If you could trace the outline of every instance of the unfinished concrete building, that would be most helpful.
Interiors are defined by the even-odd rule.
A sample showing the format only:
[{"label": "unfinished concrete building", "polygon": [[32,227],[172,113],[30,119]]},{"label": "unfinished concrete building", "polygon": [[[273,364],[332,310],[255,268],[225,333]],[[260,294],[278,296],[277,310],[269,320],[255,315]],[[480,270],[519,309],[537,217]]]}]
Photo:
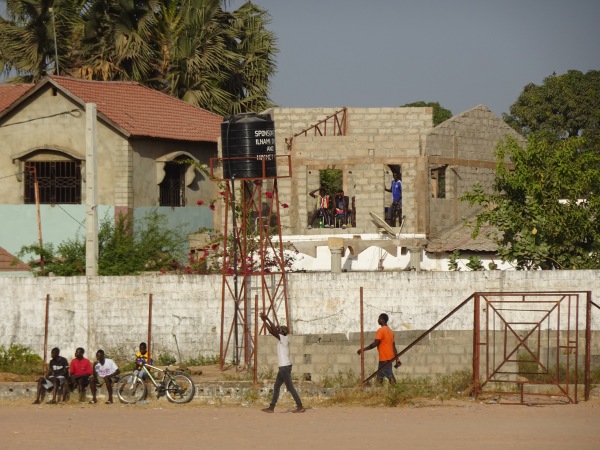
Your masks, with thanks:
[{"label": "unfinished concrete building", "polygon": [[[279,197],[290,206],[281,210],[282,234],[300,253],[311,257],[298,267],[310,270],[331,270],[317,263],[315,259],[326,260],[332,249],[340,249],[343,260],[342,267],[347,270],[368,270],[390,268],[447,270],[434,262],[448,251],[440,241],[445,231],[453,229],[477,211],[459,199],[478,182],[488,190],[493,183],[496,163],[494,151],[498,142],[507,135],[522,139],[517,133],[483,105],[479,105],[434,127],[432,107],[363,108],[275,108],[267,111],[274,118],[277,155],[291,154],[292,177],[279,180]],[[307,228],[315,206],[315,200],[308,193],[320,186],[320,173],[325,170],[339,170],[343,192],[351,200],[352,220],[346,228]],[[405,218],[403,225],[386,234],[370,213],[384,218],[391,203],[391,194],[385,191],[389,187],[395,170],[400,173],[403,186],[402,213]],[[368,249],[387,255],[389,259],[373,268],[372,255],[367,265],[361,264],[359,255]],[[438,239],[435,251],[427,255],[427,247],[433,238]]]}]

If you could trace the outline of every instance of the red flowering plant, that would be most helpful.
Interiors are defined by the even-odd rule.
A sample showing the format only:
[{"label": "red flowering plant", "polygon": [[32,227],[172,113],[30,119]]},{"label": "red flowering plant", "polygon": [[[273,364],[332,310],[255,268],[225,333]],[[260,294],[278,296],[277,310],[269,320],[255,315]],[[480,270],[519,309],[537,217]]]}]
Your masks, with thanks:
[{"label": "red flowering plant", "polygon": [[[204,228],[198,232],[205,235],[207,239],[202,246],[189,252],[187,265],[181,265],[166,273],[193,274],[213,274],[222,273],[224,261],[229,259],[227,273],[234,274],[232,257],[234,242],[232,234],[225,239],[222,232]],[[260,245],[260,230],[257,226],[256,212],[248,211],[248,217],[242,218],[243,209],[239,202],[235,206],[235,219],[239,225],[243,219],[248,224],[245,228],[247,233],[245,255],[238,254],[237,262],[238,272],[249,274],[261,271],[261,261],[266,272],[277,271],[280,266],[280,262],[274,253],[268,250],[262,255]],[[227,184],[219,182],[219,197],[205,201],[201,199],[197,200],[197,205],[203,207],[207,206],[210,210],[215,211],[219,201],[225,203],[228,195]],[[287,245],[284,250],[283,263],[285,271],[291,271],[294,262],[298,253],[293,246]],[[272,214],[270,218],[265,218],[268,223],[268,236],[274,236],[278,234],[277,222]],[[274,198],[274,192],[264,190],[263,194],[265,198],[270,200]],[[242,198],[243,183],[238,188],[238,198]],[[278,202],[283,209],[288,209],[290,204]],[[238,236],[238,246],[240,241]]]}]

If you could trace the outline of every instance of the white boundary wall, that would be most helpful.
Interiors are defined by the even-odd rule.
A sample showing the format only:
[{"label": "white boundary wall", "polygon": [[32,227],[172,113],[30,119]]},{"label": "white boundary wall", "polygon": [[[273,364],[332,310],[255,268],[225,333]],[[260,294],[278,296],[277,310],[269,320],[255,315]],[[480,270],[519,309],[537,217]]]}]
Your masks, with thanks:
[{"label": "white boundary wall", "polygon": [[[154,353],[165,350],[184,359],[199,355],[210,356],[219,354],[221,306],[221,276],[170,276],[148,275],[135,277],[102,277],[0,278],[0,345],[23,344],[41,354],[43,350],[46,295],[50,294],[48,350],[57,345],[67,358],[81,345],[90,357],[98,347],[110,351],[120,350],[133,354],[139,343],[147,339],[149,294],[153,294],[153,311],[152,324]],[[378,314],[385,311],[390,317],[390,326],[396,330],[425,330],[429,328],[474,292],[555,291],[592,291],[592,301],[600,304],[600,271],[486,271],[479,272],[351,272],[338,274],[324,273],[291,273],[288,280],[288,299],[293,333],[305,335],[313,334],[352,333],[360,331],[359,304],[359,289],[363,287],[365,331],[376,331]],[[467,306],[448,321],[439,330],[472,330],[472,306]],[[592,307],[592,330],[600,330],[600,311]],[[580,314],[580,324],[585,319]]]}]

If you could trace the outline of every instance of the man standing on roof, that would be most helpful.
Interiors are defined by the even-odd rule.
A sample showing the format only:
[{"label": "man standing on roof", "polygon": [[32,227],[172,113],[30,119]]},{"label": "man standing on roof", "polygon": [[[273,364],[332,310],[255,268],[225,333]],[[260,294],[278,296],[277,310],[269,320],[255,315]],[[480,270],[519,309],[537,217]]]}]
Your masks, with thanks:
[{"label": "man standing on roof", "polygon": [[391,183],[390,189],[384,188],[385,191],[392,193],[391,218],[391,226],[396,226],[396,217],[400,226],[402,222],[402,183],[398,172],[393,172],[393,179]]}]

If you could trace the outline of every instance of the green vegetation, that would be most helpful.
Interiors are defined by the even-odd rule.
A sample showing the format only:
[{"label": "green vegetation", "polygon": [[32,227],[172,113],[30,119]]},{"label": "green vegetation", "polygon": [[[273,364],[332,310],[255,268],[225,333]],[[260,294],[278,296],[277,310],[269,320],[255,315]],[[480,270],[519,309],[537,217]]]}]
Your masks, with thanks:
[{"label": "green vegetation", "polygon": [[331,387],[337,388],[335,393],[332,397],[325,400],[325,405],[346,405],[379,406],[384,405],[392,407],[416,401],[420,399],[427,398],[444,401],[456,398],[463,398],[469,395],[471,391],[472,377],[470,371],[459,371],[451,374],[437,376],[433,379],[429,377],[422,377],[416,378],[402,377],[398,379],[396,384],[392,385],[386,382],[382,387],[363,387],[359,385],[360,380],[356,378],[356,382],[352,387],[348,387],[349,375],[340,373],[336,376],[327,380]]},{"label": "green vegetation", "polygon": [[160,353],[155,357],[156,364],[168,366],[176,363],[177,361],[176,357],[172,354],[167,351],[164,351]]},{"label": "green vegetation", "polygon": [[222,0],[143,0],[131,1],[109,0],[17,0],[4,3],[6,8],[0,19],[0,72],[18,82],[35,82],[51,73],[85,79],[108,81],[118,80],[135,81],[221,115],[263,110],[273,105],[268,98],[270,78],[275,74],[276,36],[266,28],[270,22],[269,14],[250,1],[231,13],[222,9],[229,3]]},{"label": "green vegetation", "polygon": [[[99,275],[131,275],[146,271],[157,271],[171,268],[180,264],[176,261],[184,256],[187,237],[180,229],[168,229],[166,217],[153,210],[136,223],[135,228],[129,215],[119,215],[115,221],[107,216],[101,222],[99,232],[99,250],[98,271]],[[39,259],[30,260],[28,264],[35,270],[36,275],[43,276],[53,273],[58,276],[70,276],[85,275],[85,238],[81,235],[58,244],[56,252],[52,244],[45,245],[43,251],[44,267],[42,271]],[[32,254],[39,255],[39,243],[21,247],[17,256],[21,257]]]},{"label": "green vegetation", "polygon": [[343,189],[343,174],[342,170],[338,169],[323,169],[325,170],[320,170],[319,175],[320,187],[325,187],[328,195],[335,195],[338,191]]},{"label": "green vegetation", "polygon": [[449,119],[453,116],[451,111],[440,106],[439,102],[431,102],[420,101],[402,105],[401,107],[433,107],[433,125],[436,126]]},{"label": "green vegetation", "polygon": [[36,354],[31,353],[31,349],[25,346],[17,344],[12,344],[7,348],[0,344],[0,371],[9,373],[26,375],[33,374],[37,374],[42,372],[42,359]]},{"label": "green vegetation", "polygon": [[[600,153],[595,150],[588,150],[582,137],[558,140],[535,134],[530,136],[526,147],[521,147],[514,138],[507,138],[498,145],[496,177],[492,193],[486,193],[479,184],[461,198],[471,205],[479,205],[485,209],[475,219],[473,236],[477,235],[483,225],[488,224],[497,230],[494,238],[499,246],[498,255],[503,261],[514,262],[517,269],[525,270],[548,269],[600,269],[600,203]],[[504,162],[508,156],[514,165],[514,171]]]},{"label": "green vegetation", "polygon": [[[491,225],[499,248],[498,255],[503,261],[513,263],[520,270],[553,269],[600,269],[600,192],[600,154],[597,149],[600,144],[600,71],[593,70],[586,73],[571,70],[561,76],[554,74],[544,79],[543,85],[528,84],[510,109],[510,114],[503,115],[505,122],[529,139],[524,148],[514,139],[508,138],[498,144],[496,177],[492,193],[484,192],[481,186],[476,186],[462,198],[472,206],[478,205],[484,208],[475,221],[473,237],[479,233],[483,225]],[[509,158],[514,168],[505,163]]]},{"label": "green vegetation", "polygon": [[517,100],[510,108],[510,114],[503,114],[504,120],[516,130],[526,136],[537,133],[547,134],[557,139],[565,139],[577,137],[583,137],[589,148],[596,148],[600,142],[600,71],[592,70],[585,73],[575,70],[571,70],[562,75],[554,74],[544,79],[542,85],[538,86],[532,83],[526,85]]},{"label": "green vegetation", "polygon": [[321,385],[326,388],[345,388],[354,387],[360,383],[360,378],[351,370],[353,369],[349,369],[345,372],[340,371],[339,370],[337,374],[332,376],[328,375],[324,375],[321,379]]},{"label": "green vegetation", "polygon": [[[483,264],[479,256],[473,255],[467,256],[467,262],[465,265],[469,270],[474,271],[481,271],[485,270]],[[449,255],[448,262],[448,266],[450,271],[460,271],[461,269],[459,266],[461,255],[459,250],[455,250]],[[495,268],[494,264],[490,262],[489,267],[490,270],[494,270]]]},{"label": "green vegetation", "polygon": [[193,357],[188,359],[184,361],[184,364],[188,366],[204,366],[215,365],[220,363],[220,356],[218,355],[207,356],[201,355],[196,356],[198,357]]}]

